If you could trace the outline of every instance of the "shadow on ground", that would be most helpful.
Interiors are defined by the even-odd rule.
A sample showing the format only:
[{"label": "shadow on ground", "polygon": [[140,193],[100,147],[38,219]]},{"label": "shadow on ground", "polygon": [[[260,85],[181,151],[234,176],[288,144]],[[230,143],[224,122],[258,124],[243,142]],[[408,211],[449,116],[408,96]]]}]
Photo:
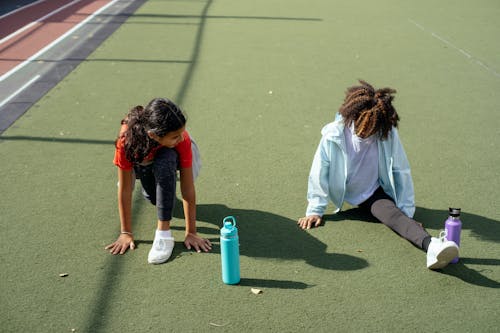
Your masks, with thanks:
[{"label": "shadow on ground", "polygon": [[[480,270],[473,269],[468,265],[481,266],[500,266],[500,258],[472,258],[464,257],[456,264],[452,264],[437,272],[459,278],[465,282],[479,286],[493,288],[500,288],[500,282],[491,279],[481,274],[490,270],[486,267]],[[468,213],[462,211],[461,215],[462,225],[462,230],[470,230],[473,237],[480,242],[489,242],[498,243],[500,240],[500,222],[486,217]],[[447,210],[435,210],[421,207],[417,207],[414,219],[424,224],[425,228],[434,229],[444,229],[444,221],[447,219]],[[358,208],[353,208],[338,213],[324,216],[325,222],[342,221],[359,221],[373,223],[380,223],[375,219]]]},{"label": "shadow on ground", "polygon": [[[246,256],[254,258],[270,258],[286,260],[303,260],[307,263],[318,268],[345,271],[362,269],[367,267],[368,263],[365,259],[341,253],[326,253],[327,245],[321,242],[299,228],[293,220],[272,213],[256,210],[236,209],[220,204],[199,204],[197,208],[197,220],[207,222],[214,225],[217,229],[208,228],[199,230],[207,234],[214,234],[214,240],[218,240],[219,229],[222,222],[221,217],[231,215],[236,217],[240,238],[240,254]],[[177,201],[174,216],[183,219],[182,204]],[[218,252],[220,248],[214,247],[213,251]]]}]

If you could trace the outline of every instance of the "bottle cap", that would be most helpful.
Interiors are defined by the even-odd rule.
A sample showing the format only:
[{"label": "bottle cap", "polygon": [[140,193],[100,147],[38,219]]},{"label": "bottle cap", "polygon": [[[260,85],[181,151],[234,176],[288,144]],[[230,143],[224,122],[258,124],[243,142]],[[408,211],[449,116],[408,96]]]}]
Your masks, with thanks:
[{"label": "bottle cap", "polygon": [[223,227],[222,227],[220,232],[222,236],[234,236],[237,234],[236,221],[234,217],[233,216],[229,216],[225,218],[224,217],[223,223]]},{"label": "bottle cap", "polygon": [[449,211],[449,215],[455,217],[460,216],[461,210],[460,208],[451,208],[450,206]]}]

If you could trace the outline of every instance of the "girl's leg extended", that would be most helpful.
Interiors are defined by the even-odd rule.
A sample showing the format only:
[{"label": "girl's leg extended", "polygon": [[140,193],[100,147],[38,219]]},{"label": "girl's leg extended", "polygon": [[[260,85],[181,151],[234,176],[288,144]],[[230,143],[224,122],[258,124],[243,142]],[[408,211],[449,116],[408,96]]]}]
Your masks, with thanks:
[{"label": "girl's leg extended", "polygon": [[360,205],[360,207],[369,211],[377,219],[401,236],[409,241],[416,246],[427,251],[427,247],[431,237],[419,223],[405,215],[395,204],[392,198],[384,192],[380,186],[372,196]]},{"label": "girl's leg extended", "polygon": [[176,176],[178,161],[178,156],[176,150],[164,147],[158,151],[152,164],[145,166],[139,165],[135,166],[135,171],[138,177],[141,181],[143,196],[154,205],[156,205],[158,210],[158,221],[170,221],[172,217],[173,206],[175,198],[176,188]]},{"label": "girl's leg extended", "polygon": [[148,262],[152,264],[159,264],[168,260],[172,253],[175,244],[170,229],[170,222],[172,215],[176,190],[176,176],[178,161],[178,157],[177,152],[173,149],[164,147],[158,150],[154,160],[150,165],[144,166],[135,166],[135,172],[141,181],[144,197],[157,207],[158,220],[153,245],[148,255]]},{"label": "girl's leg extended", "polygon": [[163,228],[166,227],[164,224],[168,222],[172,219],[172,214],[175,200],[176,190],[176,183],[178,163],[178,154],[174,149],[166,148],[166,147],[159,150],[155,158],[153,165],[153,172],[155,180],[155,185],[156,203],[159,223],[163,223]]}]

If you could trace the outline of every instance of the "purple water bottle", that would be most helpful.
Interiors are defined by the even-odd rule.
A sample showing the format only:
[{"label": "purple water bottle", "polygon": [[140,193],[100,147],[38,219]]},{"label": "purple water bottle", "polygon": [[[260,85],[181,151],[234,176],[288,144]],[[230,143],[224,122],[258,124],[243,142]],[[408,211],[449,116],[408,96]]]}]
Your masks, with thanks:
[{"label": "purple water bottle", "polygon": [[[462,224],[460,219],[460,215],[461,209],[459,208],[449,208],[449,218],[445,221],[446,239],[455,242],[460,247],[460,237]],[[449,263],[457,263],[460,258],[456,257]]]}]

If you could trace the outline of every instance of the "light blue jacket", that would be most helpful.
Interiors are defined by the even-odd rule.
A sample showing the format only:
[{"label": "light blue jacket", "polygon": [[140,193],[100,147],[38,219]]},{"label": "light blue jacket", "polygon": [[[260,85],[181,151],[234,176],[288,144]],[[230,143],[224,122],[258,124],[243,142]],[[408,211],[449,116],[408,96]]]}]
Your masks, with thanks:
[{"label": "light blue jacket", "polygon": [[[338,113],[335,121],[324,126],[321,132],[322,137],[314,157],[308,181],[308,189],[307,198],[309,202],[305,216],[316,215],[323,216],[329,199],[333,202],[336,207],[335,214],[342,208],[346,189],[347,165],[346,146],[344,134],[344,123],[342,118]],[[386,140],[378,140],[379,160],[379,183],[385,192],[393,198],[398,208],[409,217],[413,217],[415,211],[414,190],[408,159],[399,138],[397,128],[392,128]]]}]

